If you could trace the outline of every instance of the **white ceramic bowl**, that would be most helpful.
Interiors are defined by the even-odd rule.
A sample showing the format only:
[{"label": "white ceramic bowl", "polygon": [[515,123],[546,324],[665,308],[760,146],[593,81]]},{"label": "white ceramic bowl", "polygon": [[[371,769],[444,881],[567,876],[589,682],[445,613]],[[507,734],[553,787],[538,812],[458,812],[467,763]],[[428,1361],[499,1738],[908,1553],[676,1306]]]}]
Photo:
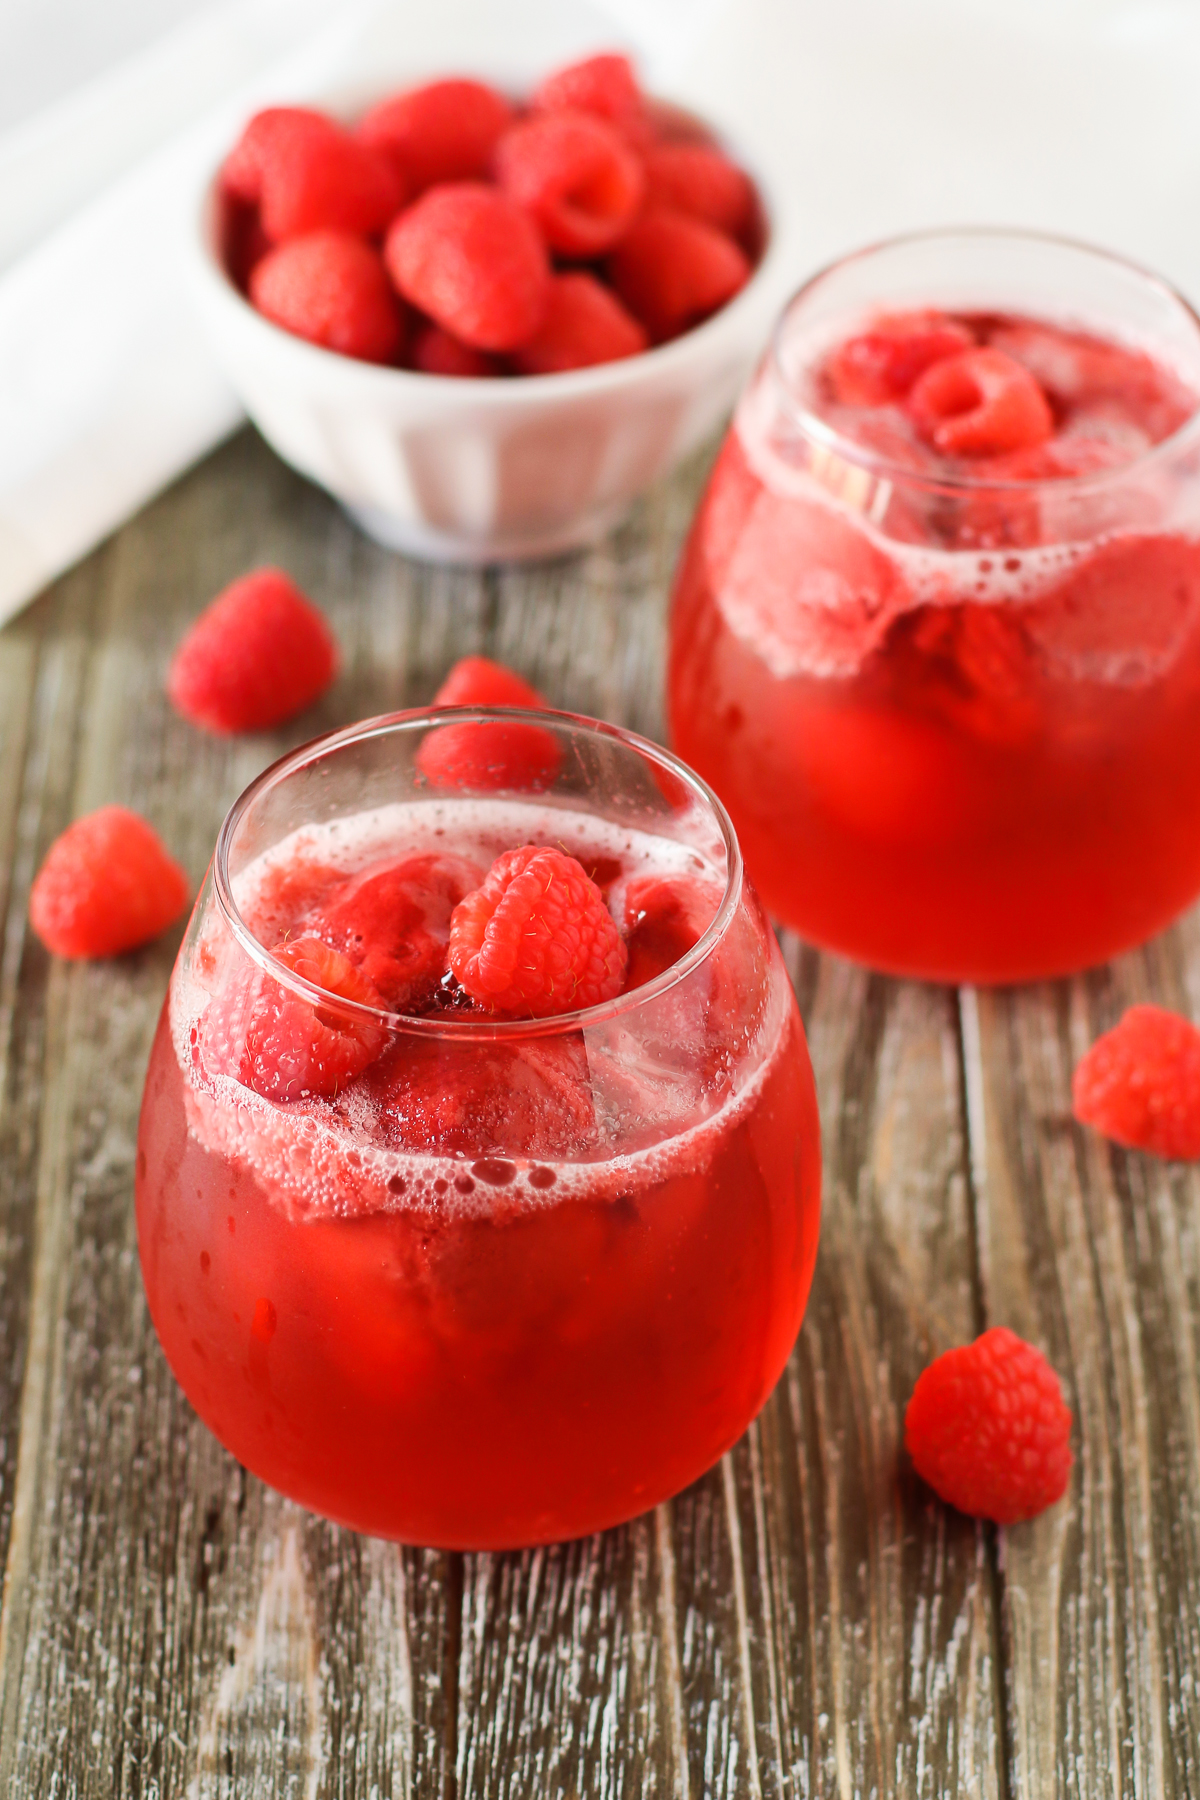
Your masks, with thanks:
[{"label": "white ceramic bowl", "polygon": [[[193,203],[194,226],[186,240],[187,279],[214,350],[254,423],[284,460],[331,492],[371,536],[397,550],[432,560],[476,563],[550,555],[589,542],[611,526],[638,496],[714,430],[732,403],[784,297],[786,282],[771,184],[753,167],[771,233],[765,254],[741,294],[703,325],[663,346],[623,361],[557,375],[484,379],[438,377],[364,363],[313,346],[266,321],[237,291],[218,257],[218,203],[214,173]],[[369,95],[351,110],[342,98],[315,101],[346,117],[365,109]]]}]

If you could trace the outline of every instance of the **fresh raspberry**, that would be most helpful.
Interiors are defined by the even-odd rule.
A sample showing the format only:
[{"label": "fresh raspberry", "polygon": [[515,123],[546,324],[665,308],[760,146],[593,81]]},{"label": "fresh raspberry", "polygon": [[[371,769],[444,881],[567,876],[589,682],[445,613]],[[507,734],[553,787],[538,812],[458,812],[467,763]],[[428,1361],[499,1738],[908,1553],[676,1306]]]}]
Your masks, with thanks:
[{"label": "fresh raspberry", "polygon": [[1003,1327],[994,1327],[967,1346],[951,1349],[935,1359],[919,1376],[905,1414],[905,1442],[917,1472],[947,1502],[966,1514],[1009,1524],[1034,1517],[1064,1496],[1073,1459],[1070,1448],[1071,1414],[1063,1398],[1058,1378],[1040,1351]]},{"label": "fresh raspberry", "polygon": [[993,456],[1038,445],[1054,433],[1054,419],[1042,388],[1026,368],[1002,352],[989,347],[976,347],[936,361],[918,378],[908,394],[907,408],[919,431],[945,456]]},{"label": "fresh raspberry", "polygon": [[452,916],[449,957],[450,971],[479,1004],[492,1011],[513,1016],[547,1017],[596,1005],[621,992],[627,952],[601,894],[577,860],[556,849],[529,845],[500,855],[480,887],[460,903]]},{"label": "fresh raspberry", "polygon": [[[562,752],[554,734],[535,726],[499,720],[448,725],[428,733],[417,756],[417,766],[435,786],[490,791],[505,788],[535,792],[550,785],[561,766]],[[546,700],[515,673],[483,656],[466,657],[453,666],[434,699],[433,706],[515,707],[530,710],[546,710]]]},{"label": "fresh raspberry", "polygon": [[366,234],[382,232],[405,200],[404,182],[388,158],[361,142],[335,120],[305,109],[275,108],[254,117],[221,171],[225,191],[259,204],[262,227],[270,241],[279,242],[324,229]]},{"label": "fresh raspberry", "polygon": [[338,1009],[336,999],[379,1008],[382,1001],[367,979],[348,959],[315,936],[303,936],[271,952],[278,964],[336,998],[331,1003],[315,1005],[253,965],[239,964],[225,988],[210,1002],[201,1027],[200,1056],[211,1074],[227,1074],[270,1100],[280,1102],[334,1094],[363,1072],[382,1050],[387,1032],[378,1021]]},{"label": "fresh raspberry", "polygon": [[403,342],[403,315],[378,253],[359,238],[342,232],[320,231],[285,243],[264,256],[253,268],[248,285],[251,301],[261,313],[278,326],[313,343],[342,354],[377,363],[395,362]]},{"label": "fresh raspberry", "polygon": [[323,616],[281,570],[267,567],[235,580],[200,615],[177,649],[168,674],[168,695],[178,711],[195,724],[218,733],[264,730],[287,719],[315,701],[333,681],[338,665],[337,645]]},{"label": "fresh raspberry", "polygon": [[434,184],[486,178],[494,146],[516,117],[511,103],[495,89],[471,79],[442,79],[387,98],[371,109],[357,127],[361,141],[388,155],[404,173],[413,195]]},{"label": "fresh raspberry", "polygon": [[68,959],[113,956],[151,941],[180,914],[188,894],[188,880],[183,870],[170,858],[154,830],[134,812],[110,804],[74,822],[51,846],[32,885],[29,907],[31,925],[51,953]]},{"label": "fresh raspberry", "polygon": [[507,1156],[559,1158],[580,1155],[595,1142],[595,1117],[586,1052],[579,1033],[513,1045],[433,1041],[400,1036],[394,1048],[366,1076],[368,1089],[380,1102],[380,1123],[389,1144],[398,1149],[487,1157],[492,1181],[508,1172],[494,1160]]},{"label": "fresh raspberry", "polygon": [[650,136],[644,101],[630,58],[620,53],[603,53],[562,68],[545,78],[534,92],[530,104],[534,112],[580,111],[596,115],[616,126],[632,141],[644,143]]},{"label": "fresh raspberry", "polygon": [[829,359],[825,371],[835,401],[845,405],[874,407],[905,397],[919,376],[934,363],[971,348],[974,341],[967,327],[932,309],[878,317],[869,330],[846,340]]},{"label": "fresh raspberry", "polygon": [[643,326],[631,316],[614,294],[588,273],[580,271],[552,277],[547,312],[536,335],[513,356],[517,370],[524,375],[549,374],[615,361],[639,354],[648,348],[649,339]]},{"label": "fresh raspberry", "polygon": [[628,960],[625,981],[625,992],[645,984],[670,968],[696,944],[715,916],[717,898],[695,881],[686,878],[649,876],[637,878],[628,884],[625,895],[624,916]]},{"label": "fresh raspberry", "polygon": [[512,707],[544,711],[548,704],[541,694],[512,670],[483,656],[468,656],[456,661],[432,700],[433,707],[467,706],[484,707]]},{"label": "fresh raspberry", "polygon": [[532,215],[550,248],[565,256],[589,258],[606,253],[620,241],[641,205],[646,182],[640,162],[615,129],[599,118],[584,112],[557,112],[533,117],[514,126],[498,143],[492,164],[499,186]]},{"label": "fresh raspberry", "polygon": [[644,159],[647,201],[651,207],[663,208],[696,217],[738,240],[748,231],[753,219],[756,194],[747,174],[710,144],[693,142],[659,144],[648,150]]},{"label": "fresh raspberry", "polygon": [[895,622],[889,649],[905,667],[911,658],[911,684],[926,697],[928,703],[961,730],[991,743],[1027,743],[1043,722],[1035,655],[1021,617],[1008,607],[969,604],[955,606],[929,605],[915,608]]},{"label": "fresh raspberry", "polygon": [[411,1011],[431,997],[445,970],[453,908],[483,879],[481,867],[461,856],[429,853],[373,866],[340,885],[303,923],[306,934],[319,936],[346,957],[363,975],[387,1007],[399,1012]]},{"label": "fresh raspberry", "polygon": [[694,326],[726,303],[744,286],[751,270],[746,256],[733,241],[700,220],[663,210],[642,214],[606,263],[611,282],[630,311],[647,326],[653,340],[659,343]]},{"label": "fresh raspberry", "polygon": [[482,378],[499,376],[504,372],[499,359],[464,343],[437,325],[428,324],[418,332],[413,342],[412,364],[421,373],[458,378]]},{"label": "fresh raspberry", "polygon": [[1075,1069],[1072,1085],[1074,1117],[1121,1144],[1173,1159],[1200,1160],[1200,1031],[1188,1019],[1156,1006],[1144,1004],[1129,1008],[1117,1026],[1097,1039]]},{"label": "fresh raspberry", "polygon": [[501,352],[515,349],[532,337],[544,316],[549,290],[549,267],[543,242],[527,214],[509,197],[480,183],[457,183],[432,188],[396,220],[385,241],[384,258],[390,276],[403,296],[453,335],[475,348]]}]

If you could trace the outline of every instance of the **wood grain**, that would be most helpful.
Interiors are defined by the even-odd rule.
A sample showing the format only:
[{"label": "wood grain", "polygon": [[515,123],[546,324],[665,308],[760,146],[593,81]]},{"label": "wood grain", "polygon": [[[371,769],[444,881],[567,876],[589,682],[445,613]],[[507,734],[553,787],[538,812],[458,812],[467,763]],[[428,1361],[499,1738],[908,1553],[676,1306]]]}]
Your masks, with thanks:
[{"label": "wood grain", "polygon": [[[660,733],[663,630],[670,569],[706,468],[700,457],[593,551],[523,570],[426,569],[379,551],[246,432],[170,491],[0,635],[0,1558],[0,1795],[449,1800],[984,1796],[984,1800],[1200,1795],[1200,1176],[1109,1148],[1070,1122],[1072,1061],[1131,999],[1151,996],[1200,1016],[1200,915],[1121,964],[1072,985],[975,996],[879,979],[786,942],[822,1094],[826,1191],[821,1255],[807,1320],[783,1381],[750,1431],[718,1468],[673,1502],[618,1532],[522,1555],[457,1557],[365,1540],[302,1512],[241,1471],[196,1420],[165,1366],[146,1313],[136,1259],[131,1190],[139,1085],[178,934],[135,956],[96,966],[55,965],[26,930],[28,885],[49,842],[77,812],[116,798],[151,817],[198,883],[225,808],[251,777],[290,745],[349,719],[427,700],[456,656],[479,650],[509,661],[558,703]],[[1077,1473],[1068,1503],[1035,1524],[998,1535],[947,1512],[916,1481],[901,1451],[903,1408],[916,1373],[937,1350],[1001,1320],[1041,1343],[1063,1376],[1077,1420]],[[224,742],[194,733],[162,698],[167,660],[186,623],[226,580],[267,560],[286,566],[331,615],[346,661],[331,694],[285,732]]]}]

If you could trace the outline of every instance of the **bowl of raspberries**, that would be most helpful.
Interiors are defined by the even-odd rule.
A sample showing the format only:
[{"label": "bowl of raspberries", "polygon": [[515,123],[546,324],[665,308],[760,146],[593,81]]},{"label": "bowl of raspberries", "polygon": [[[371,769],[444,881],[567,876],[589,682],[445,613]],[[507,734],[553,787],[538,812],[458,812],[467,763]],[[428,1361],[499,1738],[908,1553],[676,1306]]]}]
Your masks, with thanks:
[{"label": "bowl of raspberries", "polygon": [[684,110],[644,94],[627,56],[606,52],[552,72],[519,95],[471,75],[426,80],[356,106],[274,106],[252,116],[205,188],[190,257],[193,289],[216,352],[256,426],[285,460],[334,494],[373,537],[401,551],[435,560],[478,562],[555,554],[590,541],[614,524],[633,500],[714,429],[733,399],[775,309],[768,196],[711,129]]}]

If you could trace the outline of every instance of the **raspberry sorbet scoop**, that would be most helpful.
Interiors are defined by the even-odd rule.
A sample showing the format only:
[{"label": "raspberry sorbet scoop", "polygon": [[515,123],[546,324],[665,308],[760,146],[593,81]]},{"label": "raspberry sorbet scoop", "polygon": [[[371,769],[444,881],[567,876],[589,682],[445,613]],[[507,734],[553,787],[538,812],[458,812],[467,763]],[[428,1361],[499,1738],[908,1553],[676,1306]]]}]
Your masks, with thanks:
[{"label": "raspberry sorbet scoop", "polygon": [[575,858],[555,849],[529,845],[500,855],[480,887],[457,906],[451,920],[449,961],[452,974],[482,1007],[514,1017],[548,1017],[600,1004],[622,991],[627,951],[598,887]]}]

